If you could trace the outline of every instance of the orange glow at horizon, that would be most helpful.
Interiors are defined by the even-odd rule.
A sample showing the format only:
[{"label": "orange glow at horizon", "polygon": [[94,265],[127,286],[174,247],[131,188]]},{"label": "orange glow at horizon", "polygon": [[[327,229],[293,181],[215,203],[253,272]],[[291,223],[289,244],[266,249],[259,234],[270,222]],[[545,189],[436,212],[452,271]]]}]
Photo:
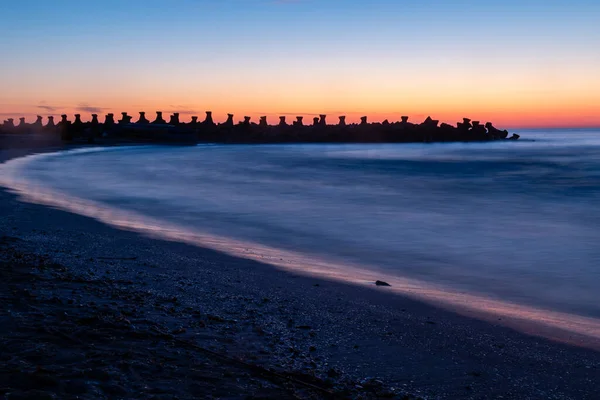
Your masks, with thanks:
[{"label": "orange glow at horizon", "polygon": [[273,76],[271,81],[254,78],[244,82],[243,77],[223,82],[220,76],[211,83],[199,78],[195,85],[164,77],[151,84],[152,79],[131,81],[100,87],[96,83],[92,89],[75,79],[59,93],[43,86],[38,93],[31,89],[34,85],[0,93],[0,119],[26,117],[29,122],[37,116],[68,114],[71,120],[76,112],[81,114],[83,120],[89,120],[92,113],[97,113],[102,121],[106,113],[114,113],[118,118],[124,110],[136,120],[139,111],[146,111],[147,119],[152,119],[159,109],[166,118],[173,112],[179,112],[183,121],[188,121],[193,114],[204,120],[205,110],[212,110],[215,122],[223,122],[231,112],[236,122],[248,114],[255,123],[264,114],[271,124],[276,123],[280,115],[286,115],[291,122],[297,116],[304,116],[307,124],[313,116],[326,113],[328,124],[336,124],[339,115],[346,115],[348,123],[358,122],[361,116],[367,116],[370,122],[397,121],[406,114],[412,122],[421,122],[428,116],[453,125],[464,117],[485,122],[492,121],[497,127],[516,128],[543,127],[600,127],[600,79],[586,80],[579,76],[567,81],[536,80],[529,74],[519,77],[499,76],[496,82],[486,84],[484,77],[478,75],[467,78],[464,71],[455,72],[452,76],[438,76],[435,81],[429,82],[427,77],[436,75],[431,71],[409,79],[407,75],[391,81],[371,75],[359,76],[360,71],[338,78],[322,79],[312,82],[301,80],[285,85],[286,77]]},{"label": "orange glow at horizon", "polygon": [[88,120],[94,111],[102,119],[109,111],[117,117],[125,110],[136,119],[139,111],[145,111],[150,120],[158,109],[166,115],[179,111],[183,121],[194,115],[203,120],[205,110],[211,110],[216,122],[224,121],[228,113],[235,114],[234,121],[240,121],[248,114],[255,122],[264,114],[273,125],[281,114],[292,118],[302,115],[308,124],[312,116],[328,114],[328,123],[335,124],[339,115],[346,115],[348,123],[358,122],[361,116],[367,116],[370,122],[397,121],[404,114],[413,122],[420,122],[428,116],[453,125],[464,117],[483,122],[491,121],[500,128],[555,127],[600,127],[600,76],[592,70],[593,64],[557,62],[550,68],[525,58],[509,65],[506,61],[485,59],[478,64],[470,64],[458,59],[442,67],[418,59],[404,60],[394,58],[353,62],[354,58],[338,55],[323,59],[280,60],[276,67],[265,67],[265,60],[251,58],[244,63],[243,70],[229,64],[211,66],[210,73],[195,73],[193,64],[171,64],[159,62],[151,68],[134,64],[95,74],[92,79],[81,70],[55,84],[46,84],[44,75],[14,71],[15,81],[7,81],[0,96],[0,119],[25,117],[29,120],[40,116],[81,113],[84,120]]}]

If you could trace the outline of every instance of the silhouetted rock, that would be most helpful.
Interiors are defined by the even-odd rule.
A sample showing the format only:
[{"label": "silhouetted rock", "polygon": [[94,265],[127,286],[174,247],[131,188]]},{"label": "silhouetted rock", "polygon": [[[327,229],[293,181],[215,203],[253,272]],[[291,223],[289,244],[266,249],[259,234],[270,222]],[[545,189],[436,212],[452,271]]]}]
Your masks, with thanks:
[{"label": "silhouetted rock", "polygon": [[20,117],[19,119],[19,123],[16,128],[17,132],[22,133],[28,133],[29,131],[29,125],[24,117]]},{"label": "silhouetted rock", "polygon": [[97,114],[92,114],[92,119],[88,125],[89,125],[89,135],[88,139],[91,141],[96,137],[100,136],[102,128],[100,125]]},{"label": "silhouetted rock", "polygon": [[46,128],[48,129],[52,129],[56,127],[56,125],[54,121],[54,117],[52,116],[48,116],[48,121],[45,127]]},{"label": "silhouetted rock", "polygon": [[506,130],[502,130],[502,131],[494,127],[492,123],[488,121],[485,125],[485,126],[489,134],[498,139],[506,139],[508,136],[509,132]]},{"label": "silhouetted rock", "polygon": [[74,114],[75,119],[73,123],[69,128],[69,134],[72,138],[79,137],[83,136],[84,130],[84,124],[81,119],[81,115],[79,114]]},{"label": "silhouetted rock", "polygon": [[378,286],[392,286],[388,283],[383,281],[378,280],[374,283]]},{"label": "silhouetted rock", "polygon": [[176,126],[180,124],[179,117],[179,113],[173,113],[170,118],[169,124],[171,125],[175,125]]},{"label": "silhouetted rock", "polygon": [[463,122],[462,123],[458,123],[457,126],[458,129],[463,131],[467,131],[472,128],[471,121],[471,120],[467,118],[463,118]]},{"label": "silhouetted rock", "polygon": [[105,121],[103,125],[104,125],[105,130],[107,129],[111,129],[115,124],[114,115],[113,113],[109,113],[105,115]]},{"label": "silhouetted rock", "polygon": [[472,121],[471,135],[478,140],[482,140],[486,139],[488,133],[486,129],[483,125],[481,125],[479,121]]},{"label": "silhouetted rock", "polygon": [[[402,116],[401,121],[390,123],[387,119],[380,123],[369,123],[366,116],[360,117],[360,124],[347,124],[345,115],[339,116],[339,123],[335,126],[327,126],[325,113],[313,118],[312,126],[304,126],[302,116],[297,116],[291,128],[286,121],[286,116],[279,116],[279,125],[273,126],[268,125],[266,116],[261,116],[258,124],[252,122],[250,116],[244,116],[244,120],[234,125],[234,114],[229,114],[226,122],[216,125],[212,117],[212,112],[206,111],[206,120],[199,124],[197,116],[192,116],[190,123],[180,123],[178,113],[173,113],[168,124],[162,119],[162,113],[158,110],[157,119],[151,124],[166,126],[144,127],[136,126],[150,123],[141,111],[139,121],[135,124],[130,123],[132,118],[124,111],[117,127],[112,113],[107,114],[104,124],[99,124],[97,114],[92,114],[92,122],[82,122],[80,114],[75,114],[75,121],[71,124],[65,114],[55,127],[67,141],[75,137],[92,139],[104,132],[123,137],[154,141],[188,141],[195,140],[228,143],[300,143],[304,142],[325,143],[349,142],[367,143],[428,142],[501,140],[508,138],[508,131],[496,129],[489,121],[484,127],[480,122],[464,118],[456,127],[428,117],[420,124],[409,123],[408,116]],[[20,118],[20,124],[15,128],[13,118],[4,121],[2,132],[29,132],[42,126],[42,117],[38,116],[35,124],[27,124],[24,118]],[[47,129],[54,127],[53,117],[48,117]],[[513,135],[510,139],[515,141],[520,135]]]},{"label": "silhouetted rock", "polygon": [[127,114],[129,113],[125,112],[122,112],[122,119],[118,121],[120,125],[123,125],[131,123],[131,121],[132,117]]},{"label": "silhouetted rock", "polygon": [[430,128],[436,128],[439,122],[438,120],[433,120],[429,115],[421,125]]},{"label": "silhouetted rock", "polygon": [[69,141],[73,139],[73,133],[71,129],[71,123],[72,122],[68,121],[68,117],[66,114],[62,114],[64,115],[61,115],[61,120],[57,125],[58,128],[60,132],[61,138],[62,140]]},{"label": "silhouetted rock", "polygon": [[518,140],[520,137],[521,136],[517,134],[513,134],[508,140]]},{"label": "silhouetted rock", "polygon": [[145,113],[146,112],[142,111],[140,112],[139,113],[139,118],[137,122],[135,123],[140,124],[147,124],[151,122],[145,117]]},{"label": "silhouetted rock", "polygon": [[228,118],[227,119],[222,125],[228,127],[233,127],[234,123],[233,119],[234,115],[232,114],[227,114]]},{"label": "silhouetted rock", "polygon": [[206,116],[204,121],[203,122],[204,125],[210,126],[214,125],[214,122],[212,116],[212,112],[210,111],[206,111]]},{"label": "silhouetted rock", "polygon": [[154,124],[166,124],[166,122],[163,118],[162,113],[162,111],[156,111],[156,119],[151,123]]},{"label": "silhouetted rock", "polygon": [[14,124],[14,119],[12,118],[8,118],[8,119],[4,121],[3,127],[9,129],[14,129],[15,125]]},{"label": "silhouetted rock", "polygon": [[43,117],[38,115],[37,117],[36,115],[36,121],[30,126],[36,130],[38,130],[43,127],[43,122],[42,124]]}]

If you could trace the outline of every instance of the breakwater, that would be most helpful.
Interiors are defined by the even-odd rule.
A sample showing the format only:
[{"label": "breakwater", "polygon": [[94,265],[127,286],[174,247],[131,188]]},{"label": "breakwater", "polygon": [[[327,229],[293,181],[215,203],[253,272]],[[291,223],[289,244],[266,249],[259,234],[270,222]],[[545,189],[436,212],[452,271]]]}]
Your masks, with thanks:
[{"label": "breakwater", "polygon": [[44,125],[42,116],[38,116],[35,122],[29,124],[25,118],[20,118],[18,124],[11,118],[4,121],[0,128],[0,133],[9,133],[22,134],[34,132],[46,132],[59,135],[65,141],[84,139],[90,141],[105,137],[121,138],[147,141],[170,142],[263,143],[390,143],[516,140],[520,136],[497,128],[491,122],[483,123],[466,118],[454,125],[440,122],[429,117],[420,123],[410,122],[408,116],[402,116],[400,121],[369,123],[367,116],[361,117],[360,123],[346,123],[346,116],[339,116],[336,124],[328,124],[326,114],[313,118],[312,122],[305,124],[304,117],[300,116],[290,123],[282,115],[276,125],[269,125],[266,116],[260,117],[259,122],[254,122],[247,115],[241,122],[234,122],[234,115],[229,113],[226,122],[214,123],[212,112],[207,111],[203,121],[199,121],[198,116],[192,116],[190,122],[181,122],[179,113],[173,113],[167,122],[162,112],[157,111],[154,120],[149,120],[144,112],[140,112],[136,121],[126,112],[121,113],[121,118],[117,120],[113,113],[106,114],[102,123],[96,114],[92,114],[90,121],[83,122],[80,114],[75,114],[72,122],[65,113],[57,123],[51,115]]}]

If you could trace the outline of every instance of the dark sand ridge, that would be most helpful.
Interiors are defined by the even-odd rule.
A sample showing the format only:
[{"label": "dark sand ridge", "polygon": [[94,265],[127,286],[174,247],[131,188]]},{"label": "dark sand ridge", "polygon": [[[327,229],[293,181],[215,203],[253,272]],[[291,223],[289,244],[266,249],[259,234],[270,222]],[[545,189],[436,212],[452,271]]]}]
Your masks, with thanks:
[{"label": "dark sand ridge", "polygon": [[[114,229],[90,219],[40,206],[18,202],[13,195],[3,193],[0,197],[0,234],[15,238],[11,245],[29,253],[46,254],[48,259],[66,267],[70,273],[89,280],[118,282],[127,293],[145,295],[144,303],[152,304],[157,299],[178,299],[169,307],[148,318],[160,319],[174,309],[169,323],[187,329],[182,335],[192,338],[201,345],[215,345],[217,351],[257,358],[253,361],[264,365],[324,370],[334,367],[348,375],[357,377],[378,376],[389,386],[400,387],[410,392],[421,392],[433,398],[594,398],[600,389],[600,354],[591,350],[565,345],[526,335],[486,322],[461,316],[400,296],[392,296],[382,288],[371,289],[312,277],[303,277],[275,269],[271,266],[180,243],[156,240],[134,233]],[[193,324],[185,312],[187,306],[200,313],[205,326]],[[84,295],[76,295],[73,304],[90,304]]]}]

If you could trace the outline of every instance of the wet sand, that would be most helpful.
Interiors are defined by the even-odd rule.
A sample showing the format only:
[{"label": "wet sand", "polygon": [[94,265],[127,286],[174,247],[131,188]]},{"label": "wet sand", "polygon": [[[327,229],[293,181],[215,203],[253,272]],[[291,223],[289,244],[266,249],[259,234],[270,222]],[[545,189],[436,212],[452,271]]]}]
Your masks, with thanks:
[{"label": "wet sand", "polygon": [[[0,196],[0,271],[2,303],[0,357],[0,396],[12,398],[200,398],[212,396],[222,398],[327,398],[332,393],[349,398],[420,396],[430,398],[594,399],[600,391],[600,352],[526,335],[496,324],[466,317],[394,294],[382,286],[369,288],[297,275],[260,263],[181,243],[162,241],[111,228],[94,220],[42,206],[19,202],[14,195],[1,191]],[[0,160],[16,155],[0,151]]]}]

